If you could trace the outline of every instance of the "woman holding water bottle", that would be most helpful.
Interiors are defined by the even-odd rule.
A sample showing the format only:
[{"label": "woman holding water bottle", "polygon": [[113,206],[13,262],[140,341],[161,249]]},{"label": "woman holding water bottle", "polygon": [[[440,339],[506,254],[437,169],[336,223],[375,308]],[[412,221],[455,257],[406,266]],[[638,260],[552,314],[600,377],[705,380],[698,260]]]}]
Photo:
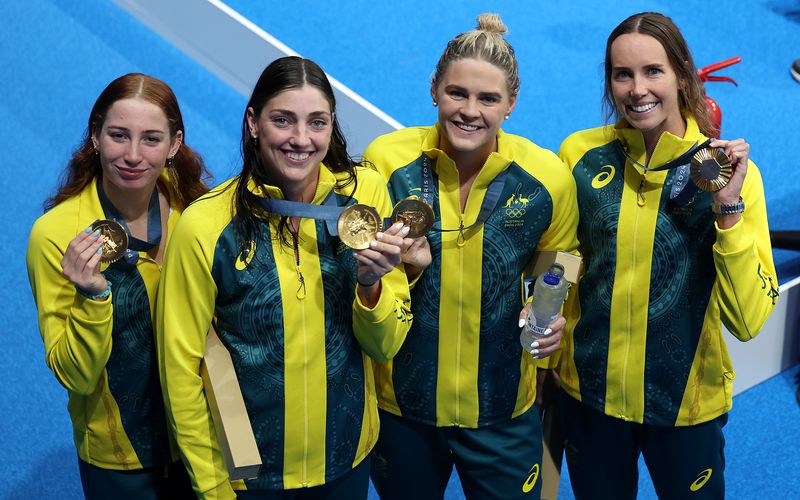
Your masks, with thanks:
[{"label": "woman holding water bottle", "polygon": [[[778,283],[771,254],[763,187],[758,169],[749,159],[749,145],[743,140],[707,140],[715,133],[707,117],[703,93],[687,44],[671,18],[651,12],[632,15],[613,30],[606,45],[604,100],[617,124],[577,132],[566,139],[558,152],[576,179],[580,212],[578,235],[587,269],[578,288],[579,308],[565,313],[569,321],[560,367],[567,462],[576,498],[636,498],[639,454],[643,455],[659,498],[724,498],[724,440],[722,432],[731,404],[734,373],[722,333],[722,324],[742,342],[754,338],[776,304]],[[692,192],[685,166],[696,153],[714,155],[731,177],[717,192]]]},{"label": "woman holding water bottle", "polygon": [[519,89],[517,64],[512,47],[504,40],[505,26],[496,15],[482,14],[476,30],[459,35],[449,43],[438,64],[431,85],[431,96],[439,118],[434,126],[407,128],[378,138],[367,148],[365,156],[386,178],[393,203],[416,195],[431,206],[436,222],[426,236],[406,240],[403,262],[413,288],[411,305],[415,320],[395,360],[376,367],[381,429],[372,464],[372,479],[382,499],[441,498],[455,464],[467,498],[539,498],[542,448],[539,415],[534,408],[536,359],[551,355],[558,347],[564,322],[561,317],[550,326],[552,333],[531,348],[533,356],[519,348],[520,312],[523,305],[523,271],[536,250],[573,250],[577,247],[575,186],[567,170],[554,154],[519,136],[505,133],[500,127],[513,111]]}]

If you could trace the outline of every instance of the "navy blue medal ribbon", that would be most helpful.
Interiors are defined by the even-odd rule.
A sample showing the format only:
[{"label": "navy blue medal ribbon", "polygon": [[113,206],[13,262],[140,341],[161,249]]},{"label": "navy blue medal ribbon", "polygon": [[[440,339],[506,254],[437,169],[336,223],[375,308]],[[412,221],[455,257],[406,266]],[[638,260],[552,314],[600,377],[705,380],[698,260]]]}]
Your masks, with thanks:
[{"label": "navy blue medal ribbon", "polygon": [[678,157],[664,164],[652,168],[642,164],[630,156],[627,152],[624,146],[620,143],[623,154],[632,162],[642,168],[645,172],[652,171],[660,171],[676,169],[672,186],[670,190],[670,202],[674,203],[680,206],[686,205],[694,196],[699,188],[691,181],[690,172],[690,165],[692,157],[699,151],[708,147],[712,139],[709,139],[698,145],[697,143],[685,153]]},{"label": "navy blue medal ribbon", "polygon": [[106,218],[114,220],[120,224],[126,232],[128,236],[129,244],[123,255],[123,260],[130,265],[135,265],[139,257],[138,252],[146,252],[159,245],[162,237],[162,229],[160,209],[160,203],[158,197],[157,189],[155,185],[148,205],[147,241],[133,237],[122,215],[119,211],[108,198],[104,191],[102,183],[102,179],[98,178],[97,185],[98,197]]},{"label": "navy blue medal ribbon", "polygon": [[333,189],[320,205],[306,203],[287,200],[268,198],[257,198],[265,211],[282,216],[293,217],[298,217],[319,220],[323,220],[330,235],[333,236],[338,236],[337,222],[340,215],[345,207],[337,206]]},{"label": "navy blue medal ribbon", "polygon": [[[444,229],[435,226],[441,223],[440,219],[434,222],[434,227],[430,230],[440,232],[459,232],[459,238],[463,239],[464,232],[479,225],[484,224],[492,214],[502,193],[508,169],[505,169],[496,176],[491,182],[484,197],[479,213],[474,223],[466,227],[462,226],[456,229]],[[430,192],[433,182],[430,163],[430,159],[427,155],[423,155],[423,160],[422,199],[432,207],[433,205]]]}]

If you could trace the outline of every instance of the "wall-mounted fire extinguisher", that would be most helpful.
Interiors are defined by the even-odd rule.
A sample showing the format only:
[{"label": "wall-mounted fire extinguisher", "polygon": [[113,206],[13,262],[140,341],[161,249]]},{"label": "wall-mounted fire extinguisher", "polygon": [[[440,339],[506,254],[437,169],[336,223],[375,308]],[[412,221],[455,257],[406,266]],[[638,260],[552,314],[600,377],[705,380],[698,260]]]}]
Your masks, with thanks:
[{"label": "wall-mounted fire extinguisher", "polygon": [[[705,67],[697,71],[697,75],[702,82],[717,81],[724,81],[732,83],[737,86],[739,85],[732,79],[728,77],[711,75],[712,73],[741,62],[741,57],[737,56]],[[716,101],[710,97],[706,93],[705,98],[708,115],[715,132],[712,134],[714,138],[719,138],[720,134],[722,119],[722,113],[720,108]]]}]

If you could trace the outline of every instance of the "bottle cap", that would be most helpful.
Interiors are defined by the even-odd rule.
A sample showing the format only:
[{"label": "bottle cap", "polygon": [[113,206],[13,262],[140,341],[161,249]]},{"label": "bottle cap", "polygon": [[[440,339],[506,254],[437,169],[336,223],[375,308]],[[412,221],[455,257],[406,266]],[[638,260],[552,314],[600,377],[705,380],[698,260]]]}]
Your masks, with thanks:
[{"label": "bottle cap", "polygon": [[543,277],[543,281],[549,285],[558,285],[560,281],[564,274],[564,268],[562,265],[555,263],[557,264],[552,264],[548,270]]}]

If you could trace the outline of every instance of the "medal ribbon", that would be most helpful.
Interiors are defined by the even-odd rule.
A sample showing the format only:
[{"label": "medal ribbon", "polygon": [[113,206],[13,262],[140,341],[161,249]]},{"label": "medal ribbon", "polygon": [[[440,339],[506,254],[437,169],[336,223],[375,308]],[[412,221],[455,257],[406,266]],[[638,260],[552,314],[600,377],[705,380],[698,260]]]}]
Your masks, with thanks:
[{"label": "medal ribbon", "polygon": [[[488,188],[484,198],[478,215],[474,223],[466,227],[462,226],[456,229],[444,229],[435,227],[441,221],[435,221],[434,226],[431,230],[441,232],[450,232],[459,231],[461,239],[465,231],[484,223],[492,213],[496,207],[503,189],[508,169],[501,172],[493,179]],[[433,181],[431,172],[430,159],[427,155],[423,155],[423,170],[422,191],[423,199],[432,207],[433,205],[430,192],[428,187],[433,186]]]},{"label": "medal ribbon", "polygon": [[259,198],[259,202],[267,212],[283,216],[294,217],[299,217],[325,221],[326,226],[328,231],[331,236],[338,236],[337,222],[340,215],[345,207],[338,206],[335,202],[334,192],[332,189],[321,205],[312,204],[287,200],[267,198]]},{"label": "medal ribbon", "polygon": [[162,237],[162,228],[160,212],[160,203],[158,197],[157,189],[154,185],[153,191],[148,206],[147,239],[146,241],[133,237],[122,215],[119,211],[108,198],[104,191],[102,184],[102,179],[98,178],[97,185],[98,197],[106,218],[114,220],[120,224],[126,232],[129,240],[129,244],[124,254],[124,260],[130,264],[135,264],[139,256],[133,252],[148,251],[155,247],[159,244]]},{"label": "medal ribbon", "polygon": [[697,142],[686,152],[680,156],[664,164],[652,168],[639,162],[629,155],[624,146],[620,143],[621,149],[626,158],[643,169],[646,173],[650,171],[662,171],[677,168],[673,181],[670,193],[670,201],[681,206],[686,205],[692,198],[699,188],[692,182],[690,184],[690,163],[693,156],[699,151],[708,147],[712,139],[709,139],[698,145]]}]

